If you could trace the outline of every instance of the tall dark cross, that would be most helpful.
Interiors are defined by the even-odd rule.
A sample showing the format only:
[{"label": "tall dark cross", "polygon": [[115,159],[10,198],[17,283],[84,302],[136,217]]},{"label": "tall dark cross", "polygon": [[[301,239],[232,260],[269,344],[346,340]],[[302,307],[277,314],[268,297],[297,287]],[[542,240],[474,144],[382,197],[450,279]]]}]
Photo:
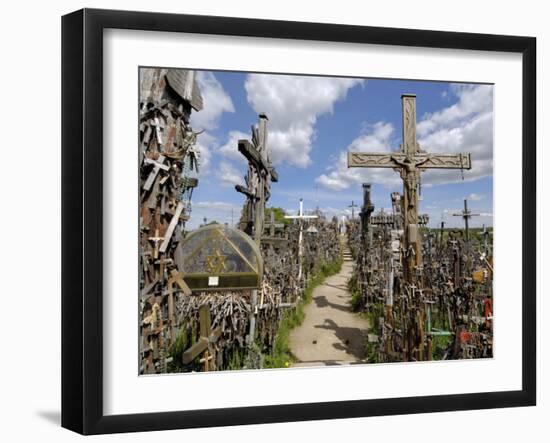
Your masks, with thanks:
[{"label": "tall dark cross", "polygon": [[354,209],[358,207],[359,206],[355,204],[353,200],[352,199],[351,205],[347,206],[351,208],[352,212],[352,221],[354,218]]},{"label": "tall dark cross", "polygon": [[247,202],[245,208],[245,215],[247,226],[244,227],[245,232],[253,237],[257,244],[260,244],[263,228],[265,207],[266,203],[270,196],[270,182],[278,182],[278,176],[269,159],[267,147],[267,116],[263,113],[259,113],[259,127],[252,125],[252,144],[249,140],[243,139],[238,141],[238,151],[245,156],[249,163],[249,167],[246,179],[247,186],[238,185],[234,186],[237,191],[247,196]]},{"label": "tall dark cross", "polygon": [[363,183],[363,203],[362,208],[360,214],[363,240],[363,244],[370,247],[370,219],[371,215],[374,210],[374,206],[371,200],[371,183]]},{"label": "tall dark cross", "polygon": [[476,213],[472,213],[468,208],[467,199],[464,199],[464,208],[462,212],[453,214],[453,216],[459,216],[463,218],[464,219],[465,227],[465,240],[468,245],[469,242],[469,219],[474,216],[480,216],[481,214]]},{"label": "tall dark cross", "polygon": [[415,283],[417,277],[414,268],[421,265],[421,242],[418,229],[418,189],[421,172],[427,169],[471,169],[471,163],[470,154],[432,154],[421,150],[416,137],[416,96],[411,94],[403,94],[402,99],[403,141],[399,152],[380,153],[348,152],[348,167],[381,168],[392,168],[400,173],[404,186],[403,198],[404,220],[404,241],[406,261],[406,279],[410,284]]}]

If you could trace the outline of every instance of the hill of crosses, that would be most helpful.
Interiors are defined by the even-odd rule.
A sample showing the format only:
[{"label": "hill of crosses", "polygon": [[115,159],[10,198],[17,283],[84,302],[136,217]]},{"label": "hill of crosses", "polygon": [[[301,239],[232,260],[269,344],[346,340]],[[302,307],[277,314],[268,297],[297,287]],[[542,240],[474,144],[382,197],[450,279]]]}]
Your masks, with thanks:
[{"label": "hill of crosses", "polygon": [[[469,207],[481,198],[468,190],[478,163],[487,162],[465,143],[446,152],[418,142],[417,134],[428,127],[424,120],[417,124],[417,102],[422,103],[422,93],[395,92],[386,108],[400,117],[401,135],[385,138],[397,144],[388,150],[370,133],[361,135],[356,143],[343,125],[331,133],[332,153],[324,156],[333,165],[307,188],[299,180],[307,180],[308,167],[320,159],[325,132],[345,102],[369,91],[373,82],[285,76],[238,73],[227,73],[226,84],[218,80],[224,74],[181,69],[141,68],[139,90],[139,374],[153,374],[275,368],[493,358],[493,287],[492,220],[481,225],[488,215]],[[437,188],[437,177],[459,177],[452,186],[458,193],[442,205],[458,208],[447,212],[448,219],[434,220],[433,214],[423,213],[422,177],[433,173],[435,185],[424,184],[425,192]],[[303,110],[307,117],[286,122],[287,115],[268,101],[253,98],[276,97],[283,84],[298,88],[288,116]],[[309,95],[320,110],[308,116],[308,107],[298,102],[311,83],[335,92],[333,102],[324,105],[325,96]],[[231,132],[226,144],[221,138],[222,129],[212,116],[223,111],[236,122],[246,121],[251,130]],[[328,192],[318,188],[327,182],[341,205],[328,208],[319,203]],[[242,78],[239,97],[223,90],[237,83]],[[295,133],[296,121],[305,126],[306,143]],[[388,127],[378,124],[369,128],[379,132]]]}]

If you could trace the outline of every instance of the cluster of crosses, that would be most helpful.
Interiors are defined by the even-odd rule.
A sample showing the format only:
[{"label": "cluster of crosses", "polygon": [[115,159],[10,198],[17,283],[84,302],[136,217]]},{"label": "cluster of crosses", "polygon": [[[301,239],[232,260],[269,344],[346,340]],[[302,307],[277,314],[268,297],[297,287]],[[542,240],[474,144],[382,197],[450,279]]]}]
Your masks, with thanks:
[{"label": "cluster of crosses", "polygon": [[[393,168],[403,179],[403,195],[392,193],[393,214],[383,212],[373,215],[374,208],[370,198],[371,184],[364,184],[364,201],[360,216],[361,233],[354,236],[357,263],[356,271],[364,296],[365,309],[371,309],[380,297],[385,312],[379,322],[378,335],[369,335],[373,342],[383,342],[380,349],[385,356],[385,361],[406,361],[432,359],[431,343],[434,337],[440,335],[455,336],[455,347],[479,337],[492,341],[492,288],[487,270],[492,271],[492,267],[487,258],[487,235],[484,230],[485,250],[474,259],[474,251],[470,249],[469,219],[476,215],[469,210],[465,199],[463,211],[454,215],[463,217],[465,228],[461,241],[453,233],[449,233],[448,251],[440,240],[437,263],[433,261],[433,234],[423,235],[421,227],[427,226],[428,216],[418,214],[419,200],[418,193],[421,173],[429,169],[454,169],[463,171],[471,169],[470,153],[436,154],[421,150],[416,137],[416,96],[406,93],[402,96],[403,140],[399,151],[382,153],[348,152],[348,167],[375,168]],[[453,331],[443,331],[433,327],[434,311],[441,315],[445,309],[449,310],[447,328]],[[475,348],[486,356],[488,346]],[[379,233],[377,242],[372,241],[374,228]],[[478,335],[472,335],[471,331],[484,331]],[[474,315],[483,310],[484,316]],[[429,255],[424,260],[423,251]],[[352,212],[356,206],[352,201]],[[453,356],[460,353],[455,349]],[[398,335],[398,341],[392,341]]]},{"label": "cluster of crosses", "polygon": [[[248,165],[244,185],[237,184],[234,189],[246,198],[238,225],[238,229],[247,234],[262,252],[265,267],[269,267],[269,272],[258,280],[268,286],[273,293],[281,293],[276,303],[266,303],[265,298],[269,295],[261,288],[224,288],[245,297],[249,306],[248,330],[246,335],[247,353],[254,354],[258,336],[266,336],[266,329],[276,331],[280,315],[280,309],[293,308],[307,280],[306,269],[310,261],[316,261],[307,247],[306,235],[310,236],[327,228],[320,222],[317,227],[309,223],[319,218],[318,215],[305,214],[303,202],[301,198],[297,215],[287,215],[283,217],[293,222],[289,225],[275,221],[273,210],[266,219],[266,206],[271,194],[271,184],[278,182],[278,175],[269,157],[267,130],[268,116],[264,113],[260,113],[257,125],[251,125],[251,139],[240,139],[237,143],[238,151],[246,158]],[[196,342],[183,352],[182,361],[185,366],[201,362],[203,371],[216,370],[216,354],[220,352],[221,342],[227,343],[219,337],[223,335],[218,322],[212,329],[212,318],[220,319],[219,312],[213,312],[208,304],[200,307],[199,314],[200,334]],[[219,251],[205,257],[205,267],[208,272],[217,275],[225,270],[224,262],[225,256]],[[324,258],[332,252],[335,257],[339,256],[339,243],[328,235],[327,240],[330,246],[316,248],[316,252],[322,253]],[[274,306],[268,316],[264,309]],[[195,291],[195,298],[202,296],[199,291]],[[267,333],[273,339],[275,333]],[[335,224],[334,233],[338,232]],[[269,280],[276,277],[278,281]]]},{"label": "cluster of crosses", "polygon": [[[140,232],[141,260],[140,267],[141,339],[142,373],[165,372],[169,361],[167,351],[175,341],[181,321],[176,308],[192,295],[195,301],[204,295],[188,286],[188,276],[178,266],[174,257],[175,249],[186,240],[185,223],[189,218],[192,190],[199,183],[191,174],[191,169],[197,169],[198,153],[194,148],[199,133],[193,132],[189,124],[190,112],[202,109],[202,100],[193,70],[155,70],[149,71],[142,81],[148,88],[140,113],[140,161],[141,193]],[[429,266],[432,270],[432,237],[428,236],[428,248],[424,243],[421,228],[427,226],[427,217],[418,214],[420,173],[429,169],[446,169],[469,170],[471,166],[470,154],[435,154],[421,150],[416,138],[416,112],[415,95],[402,95],[403,141],[399,151],[382,153],[349,152],[348,167],[375,168],[393,168],[403,179],[403,195],[392,194],[392,214],[373,214],[374,206],[370,199],[370,184],[364,184],[364,200],[359,219],[362,226],[359,243],[358,266],[367,282],[372,281],[372,270],[386,266],[384,323],[395,329],[395,316],[407,312],[407,318],[401,320],[405,360],[421,360],[432,353],[424,349],[426,332],[431,337],[449,332],[432,328],[434,298],[425,277],[426,264],[422,254],[427,250]],[[274,268],[277,262],[285,267],[284,277],[296,291],[302,288],[307,279],[305,262],[317,259],[305,239],[307,234],[323,232],[318,241],[320,252],[338,254],[340,246],[334,239],[338,229],[331,230],[318,214],[305,214],[302,199],[297,214],[284,217],[292,221],[292,243],[284,223],[275,223],[273,210],[266,221],[266,206],[271,194],[271,185],[280,179],[269,157],[266,113],[260,113],[258,125],[252,125],[251,138],[238,140],[238,151],[249,161],[244,185],[237,185],[235,189],[246,197],[239,225]],[[197,303],[198,338],[183,353],[181,359],[184,366],[199,361],[205,371],[217,369],[219,343],[225,340],[220,311],[211,312],[212,303]],[[454,236],[449,242],[454,261],[453,296],[459,294],[466,274],[475,272],[473,261],[464,260],[461,256],[470,254],[469,219],[474,215],[464,201],[464,211],[458,214],[465,222],[464,248]],[[246,340],[250,349],[261,329],[265,332],[265,291],[259,285],[246,291],[248,316]],[[226,256],[220,249],[203,258],[205,272],[218,275],[227,271]],[[373,229],[385,233],[378,245],[383,246],[387,240],[391,245],[386,251],[382,246],[374,253]],[[463,341],[471,340],[471,331],[467,327],[469,318],[455,335]],[[485,233],[485,263],[492,272],[487,243],[489,235]],[[492,306],[483,299],[486,306],[485,323],[492,315]],[[387,355],[396,352],[388,339],[384,344]],[[278,323],[279,313],[275,308],[270,322]],[[352,201],[350,206],[353,223],[357,204]],[[447,259],[442,256],[439,261],[443,270]],[[259,276],[258,282],[274,284]],[[402,280],[397,279],[399,262]]]}]

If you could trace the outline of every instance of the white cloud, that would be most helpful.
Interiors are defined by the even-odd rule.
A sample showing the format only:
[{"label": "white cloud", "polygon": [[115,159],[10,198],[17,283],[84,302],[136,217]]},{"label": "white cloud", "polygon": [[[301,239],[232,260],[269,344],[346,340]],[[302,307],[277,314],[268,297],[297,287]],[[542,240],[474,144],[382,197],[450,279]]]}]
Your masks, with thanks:
[{"label": "white cloud", "polygon": [[[471,181],[492,175],[493,169],[493,87],[488,85],[452,85],[450,90],[458,99],[457,103],[432,114],[426,114],[418,125],[419,143],[422,149],[436,153],[471,153],[472,169],[464,172],[464,180]],[[456,182],[461,180],[461,172],[456,170],[428,170],[422,177],[423,182],[435,184]]]},{"label": "white cloud", "polygon": [[420,137],[425,136],[431,132],[438,129],[452,127],[469,120],[477,115],[488,113],[492,113],[493,107],[493,99],[492,86],[488,85],[454,84],[450,86],[450,93],[454,94],[459,99],[456,103],[439,111],[429,114],[423,116],[417,127],[417,132]]},{"label": "white cloud", "polygon": [[217,173],[217,177],[221,185],[225,187],[231,187],[237,185],[237,184],[244,185],[244,179],[242,174],[233,165],[226,161],[221,161],[218,168]]},{"label": "white cloud", "polygon": [[360,152],[386,152],[394,150],[392,143],[394,131],[394,127],[389,123],[379,122],[373,125],[367,125],[364,133],[351,142],[346,150],[340,151],[335,165],[329,167],[329,172],[316,178],[315,182],[327,189],[338,191],[344,190],[355,184],[360,184],[365,182],[378,183],[384,184],[388,186],[398,184],[400,180],[399,176],[392,169],[368,168],[347,168],[347,151]]},{"label": "white cloud", "polygon": [[467,196],[468,201],[469,200],[474,201],[479,201],[485,198],[485,196],[483,195],[478,194],[474,193],[472,193]]},{"label": "white cloud", "polygon": [[[329,219],[330,219],[335,216],[339,218],[343,215],[347,216],[351,216],[352,212],[350,209],[344,208],[336,208],[329,206],[325,206],[318,209]],[[357,217],[359,210],[355,210],[355,216]]]},{"label": "white cloud", "polygon": [[349,89],[364,82],[364,80],[339,78],[298,76],[257,74],[249,74],[245,82],[248,101],[256,112],[265,112],[269,119],[268,128],[268,148],[274,163],[286,162],[292,165],[304,168],[311,163],[310,154],[315,136],[315,125],[318,117],[324,114],[331,113],[335,102],[345,98]]},{"label": "white cloud", "polygon": [[203,175],[207,172],[211,161],[212,153],[212,147],[216,142],[216,138],[207,132],[206,132],[198,135],[195,147],[198,151],[199,155],[199,175]]},{"label": "white cloud", "polygon": [[197,71],[197,81],[201,91],[204,105],[202,110],[198,112],[193,112],[190,119],[192,127],[196,130],[200,130],[204,129],[208,130],[217,129],[219,118],[223,112],[235,112],[234,106],[230,97],[221,84],[215,77],[212,72],[201,71]]},{"label": "white cloud", "polygon": [[[225,112],[235,112],[234,107],[230,97],[221,84],[215,77],[212,72],[201,71],[197,71],[197,79],[203,98],[204,106],[202,110],[191,114],[190,123],[194,130],[213,130],[217,128],[220,116]],[[203,176],[208,173],[208,169],[211,162],[212,152],[218,147],[218,139],[209,132],[204,132],[198,135],[196,146],[200,154],[199,174]]]},{"label": "white cloud", "polygon": [[[493,100],[492,87],[485,85],[452,85],[449,91],[459,99],[456,103],[437,112],[423,116],[417,127],[421,149],[434,153],[459,154],[471,154],[472,170],[464,171],[464,180],[471,181],[491,175],[493,168]],[[316,182],[326,188],[338,191],[344,190],[355,184],[366,182],[382,184],[388,187],[401,183],[399,175],[391,169],[347,168],[347,151],[378,152],[397,151],[400,141],[394,140],[394,127],[389,123],[379,122],[369,127],[344,150],[339,153],[336,164],[330,167],[328,173],[317,177]],[[428,170],[422,174],[422,186],[430,187],[436,184],[460,182],[463,176],[459,170]]]},{"label": "white cloud", "polygon": [[250,139],[250,135],[240,131],[230,131],[228,135],[227,142],[217,150],[220,154],[230,159],[239,161],[247,164],[245,157],[238,151],[238,139]]},{"label": "white cloud", "polygon": [[[427,211],[430,215],[430,225],[435,226],[439,226],[440,222],[444,221],[447,228],[464,228],[464,221],[461,215],[463,207],[458,208],[450,209],[444,209],[439,213],[432,211]],[[478,228],[484,226],[493,226],[493,212],[484,210],[474,209],[471,212],[479,215],[474,216],[469,219],[469,227],[474,228]]]}]

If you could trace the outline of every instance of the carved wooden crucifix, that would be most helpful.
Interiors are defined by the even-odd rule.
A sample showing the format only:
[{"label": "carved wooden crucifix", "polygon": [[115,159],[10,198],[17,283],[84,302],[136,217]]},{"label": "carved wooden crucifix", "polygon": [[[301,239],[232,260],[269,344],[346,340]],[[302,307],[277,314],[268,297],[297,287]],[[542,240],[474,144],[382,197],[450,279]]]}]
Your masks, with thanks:
[{"label": "carved wooden crucifix", "polygon": [[244,230],[248,234],[252,236],[259,246],[263,230],[265,205],[270,196],[270,183],[279,181],[277,173],[271,164],[268,156],[267,143],[267,116],[263,113],[259,113],[259,127],[252,126],[252,143],[245,139],[238,140],[238,151],[245,156],[249,163],[249,168],[247,176],[247,187],[240,185],[236,185],[235,189],[239,192],[247,196],[246,214],[247,220],[247,225]]},{"label": "carved wooden crucifix", "polygon": [[383,168],[392,168],[400,173],[404,186],[404,218],[405,224],[404,247],[406,259],[405,278],[410,283],[414,283],[416,279],[414,267],[421,265],[421,243],[418,231],[418,196],[417,192],[420,178],[420,173],[427,169],[471,169],[471,161],[470,154],[432,154],[421,150],[416,138],[416,96],[411,94],[402,94],[403,143],[399,152],[376,153],[348,152],[348,167]]}]

